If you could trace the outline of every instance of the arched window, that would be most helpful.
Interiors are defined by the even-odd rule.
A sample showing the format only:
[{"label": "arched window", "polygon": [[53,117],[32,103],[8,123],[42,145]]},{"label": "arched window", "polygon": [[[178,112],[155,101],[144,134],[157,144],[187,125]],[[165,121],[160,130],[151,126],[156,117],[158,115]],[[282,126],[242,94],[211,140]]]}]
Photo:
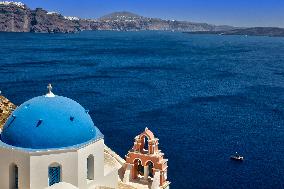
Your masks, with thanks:
[{"label": "arched window", "polygon": [[11,164],[9,168],[10,182],[10,189],[17,189],[19,188],[18,175],[18,166],[15,164]]},{"label": "arched window", "polygon": [[87,179],[92,180],[94,180],[94,157],[93,155],[89,155],[87,159]]},{"label": "arched window", "polygon": [[48,168],[48,180],[49,186],[50,186],[57,183],[61,182],[61,165],[58,164],[58,163],[55,163],[51,164]]}]

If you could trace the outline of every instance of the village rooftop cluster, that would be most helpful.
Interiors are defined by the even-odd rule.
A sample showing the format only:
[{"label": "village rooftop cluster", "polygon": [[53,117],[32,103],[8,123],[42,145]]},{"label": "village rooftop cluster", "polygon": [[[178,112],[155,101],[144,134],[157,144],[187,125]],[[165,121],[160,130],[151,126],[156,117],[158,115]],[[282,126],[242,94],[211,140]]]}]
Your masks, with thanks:
[{"label": "village rooftop cluster", "polygon": [[25,8],[26,5],[24,3],[20,2],[6,1],[0,1],[0,5],[14,5],[21,8]]}]

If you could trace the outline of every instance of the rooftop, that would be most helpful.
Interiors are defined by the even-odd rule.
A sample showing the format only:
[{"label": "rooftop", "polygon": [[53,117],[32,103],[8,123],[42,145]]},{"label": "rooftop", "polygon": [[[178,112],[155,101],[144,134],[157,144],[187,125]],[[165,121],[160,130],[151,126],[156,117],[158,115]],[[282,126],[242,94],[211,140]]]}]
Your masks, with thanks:
[{"label": "rooftop", "polygon": [[51,91],[53,86],[49,85],[47,94],[30,99],[15,109],[6,122],[3,127],[1,135],[1,141],[11,146],[29,150],[34,149],[40,150],[66,148],[83,144],[103,138],[103,136],[99,130],[94,124],[87,110],[75,101],[66,97],[54,95]]}]

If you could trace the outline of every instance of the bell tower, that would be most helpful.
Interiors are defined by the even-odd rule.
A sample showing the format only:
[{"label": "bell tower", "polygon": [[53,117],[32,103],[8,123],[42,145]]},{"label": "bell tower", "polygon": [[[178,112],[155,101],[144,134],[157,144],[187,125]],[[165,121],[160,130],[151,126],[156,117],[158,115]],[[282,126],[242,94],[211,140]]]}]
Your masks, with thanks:
[{"label": "bell tower", "polygon": [[159,143],[159,139],[155,137],[153,133],[146,127],[144,132],[139,135],[135,137],[133,148],[130,150],[126,156],[126,162],[124,166],[125,172],[123,181],[126,183],[136,182],[150,186],[151,189],[168,189],[170,183],[167,179],[167,168],[168,168],[167,164],[168,160],[164,159],[164,155],[158,147]]}]

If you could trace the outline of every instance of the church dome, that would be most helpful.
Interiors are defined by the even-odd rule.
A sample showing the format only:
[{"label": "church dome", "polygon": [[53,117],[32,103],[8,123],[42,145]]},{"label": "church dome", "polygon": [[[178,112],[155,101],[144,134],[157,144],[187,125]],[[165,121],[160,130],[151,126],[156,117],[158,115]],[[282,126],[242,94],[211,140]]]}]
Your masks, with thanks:
[{"label": "church dome", "polygon": [[83,144],[89,141],[103,137],[100,131],[95,126],[88,112],[79,104],[73,100],[65,97],[53,95],[50,91],[47,95],[36,97],[24,103],[15,110],[4,125],[1,135],[1,141],[7,144],[17,147],[35,149],[46,149],[63,148]]}]

